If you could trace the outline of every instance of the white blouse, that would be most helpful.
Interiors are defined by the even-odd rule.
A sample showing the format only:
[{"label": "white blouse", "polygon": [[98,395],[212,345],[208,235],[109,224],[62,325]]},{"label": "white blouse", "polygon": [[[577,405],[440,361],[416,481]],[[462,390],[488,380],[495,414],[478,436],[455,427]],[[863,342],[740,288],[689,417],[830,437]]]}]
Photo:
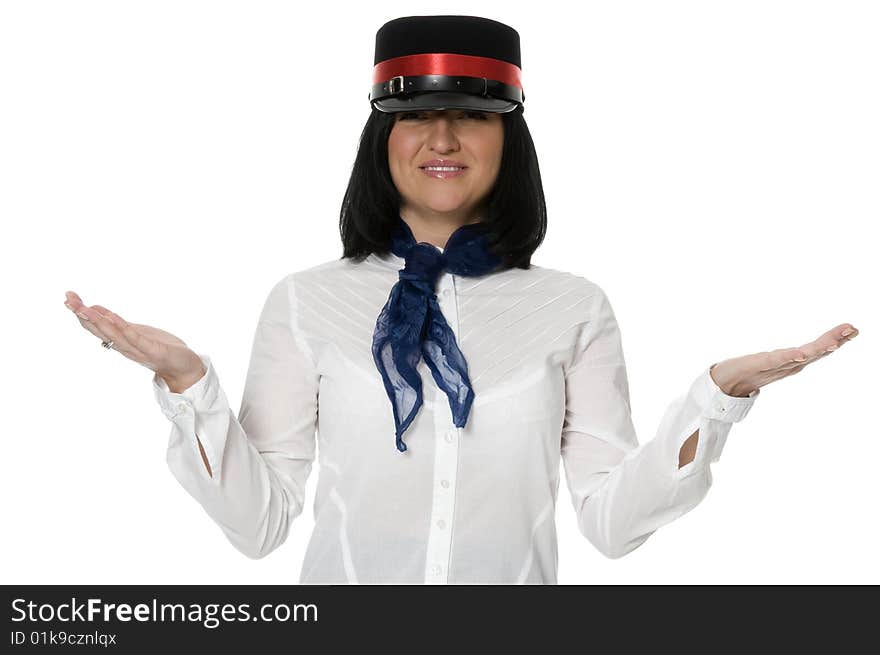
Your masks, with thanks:
[{"label": "white blouse", "polygon": [[[534,265],[471,278],[443,272],[435,287],[439,304],[467,360],[475,398],[465,428],[455,428],[448,401],[421,360],[424,405],[403,437],[409,450],[396,450],[392,409],[370,351],[375,322],[405,261],[400,256],[372,254],[360,264],[342,258],[287,275],[271,289],[258,322],[239,415],[232,412],[210,357],[200,354],[208,372],[183,393],[171,393],[162,378],[152,377],[156,398],[172,425],[166,460],[173,474],[239,551],[252,558],[264,557],[285,542],[292,522],[304,510],[306,482],[318,452],[319,474],[314,502],[314,527],[301,570],[300,583],[335,584],[354,583],[557,584],[556,512],[561,460],[581,533],[605,556],[616,559],[642,545],[654,531],[696,507],[713,483],[709,464],[718,460],[733,422],[744,419],[760,390],[743,399],[724,394],[704,368],[685,393],[670,404],[653,439],[640,447],[632,422],[627,375],[618,324],[608,299],[600,286],[580,276]],[[679,469],[679,447],[699,429],[696,459]],[[198,449],[198,435],[214,475],[210,476]]]}]

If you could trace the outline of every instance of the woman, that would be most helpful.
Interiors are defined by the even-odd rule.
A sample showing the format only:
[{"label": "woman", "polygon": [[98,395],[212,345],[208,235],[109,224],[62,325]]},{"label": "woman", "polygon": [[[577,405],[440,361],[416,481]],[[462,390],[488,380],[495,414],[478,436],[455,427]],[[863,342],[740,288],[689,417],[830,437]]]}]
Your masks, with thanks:
[{"label": "woman", "polygon": [[621,336],[610,302],[601,287],[581,276],[529,264],[545,233],[545,208],[536,154],[524,120],[517,33],[506,25],[482,18],[438,16],[397,19],[381,27],[377,37],[372,113],[364,130],[341,214],[342,258],[285,276],[271,289],[258,322],[239,416],[232,413],[211,360],[166,331],[126,321],[101,305],[87,306],[71,291],[65,303],[106,346],[153,370],[156,399],[172,423],[167,462],[180,483],[204,508],[235,547],[252,558],[263,557],[285,542],[292,521],[303,511],[305,486],[319,445],[321,466],[314,507],[316,521],[299,580],[303,583],[556,583],[555,513],[561,458],[581,532],[600,552],[614,559],[634,550],[659,528],[698,505],[712,483],[710,463],[718,460],[733,422],[743,419],[764,385],[796,373],[858,333],[850,324],[839,325],[808,344],[729,359],[707,367],[668,409],[654,438],[640,448],[633,426]]}]

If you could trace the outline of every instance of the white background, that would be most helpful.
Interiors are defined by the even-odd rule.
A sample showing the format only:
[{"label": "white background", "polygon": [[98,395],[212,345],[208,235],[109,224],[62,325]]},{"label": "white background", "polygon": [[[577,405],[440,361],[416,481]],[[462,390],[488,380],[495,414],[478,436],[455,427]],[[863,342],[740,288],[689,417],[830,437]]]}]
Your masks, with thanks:
[{"label": "white background", "polygon": [[521,33],[525,114],[538,151],[549,211],[549,232],[532,263],[585,275],[608,292],[622,329],[636,426],[642,443],[652,438],[666,407],[706,365],[724,358],[807,343],[843,321],[860,328],[858,338],[795,376],[766,386],[747,420],[734,425],[721,460],[713,466],[714,485],[702,503],[620,560],[607,560],[579,533],[564,483],[557,507],[561,583],[879,583],[878,539],[877,273],[880,161],[880,25],[876,3],[836,1],[435,3],[413,1],[351,4],[274,2],[38,2],[0,4],[0,212],[6,232],[2,257],[4,430],[0,480],[2,583],[296,583],[311,528],[317,464],[308,482],[306,506],[283,546],[261,561],[244,558],[172,476],[163,459],[171,426],[152,397],[151,372],[101,345],[62,304],[68,289],[133,321],[162,327],[211,356],[234,410],[238,410],[257,316],[271,286],[287,273],[340,257],[339,210],[368,108],[376,30],[387,20],[412,14],[471,14],[503,21]]}]

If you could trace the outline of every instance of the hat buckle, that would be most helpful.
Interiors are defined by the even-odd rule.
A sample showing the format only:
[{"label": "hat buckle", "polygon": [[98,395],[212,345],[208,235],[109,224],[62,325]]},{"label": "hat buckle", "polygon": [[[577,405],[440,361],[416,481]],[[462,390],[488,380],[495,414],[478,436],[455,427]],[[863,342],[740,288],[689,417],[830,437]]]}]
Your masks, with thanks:
[{"label": "hat buckle", "polygon": [[[399,75],[390,79],[388,83],[389,85],[389,94],[396,95],[403,92],[404,84],[404,76]],[[400,88],[395,90],[395,83],[399,80]]]}]

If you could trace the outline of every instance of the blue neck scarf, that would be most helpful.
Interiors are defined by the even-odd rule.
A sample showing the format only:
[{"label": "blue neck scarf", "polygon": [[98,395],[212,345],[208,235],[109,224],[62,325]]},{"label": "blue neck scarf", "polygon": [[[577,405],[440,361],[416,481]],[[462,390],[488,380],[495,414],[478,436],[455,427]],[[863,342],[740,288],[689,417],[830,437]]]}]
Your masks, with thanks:
[{"label": "blue neck scarf", "polygon": [[423,355],[437,385],[447,394],[455,427],[465,426],[474,397],[469,378],[466,361],[457,344],[455,336],[441,312],[434,289],[437,279],[444,270],[463,276],[479,276],[493,271],[502,261],[489,250],[484,224],[476,223],[463,225],[453,232],[442,252],[432,244],[416,241],[408,224],[400,216],[392,232],[391,252],[405,259],[405,264],[377,320],[372,343],[373,358],[380,373],[393,410],[397,447],[400,452],[408,450],[401,437],[414,419],[422,404],[422,380],[416,367]]}]

